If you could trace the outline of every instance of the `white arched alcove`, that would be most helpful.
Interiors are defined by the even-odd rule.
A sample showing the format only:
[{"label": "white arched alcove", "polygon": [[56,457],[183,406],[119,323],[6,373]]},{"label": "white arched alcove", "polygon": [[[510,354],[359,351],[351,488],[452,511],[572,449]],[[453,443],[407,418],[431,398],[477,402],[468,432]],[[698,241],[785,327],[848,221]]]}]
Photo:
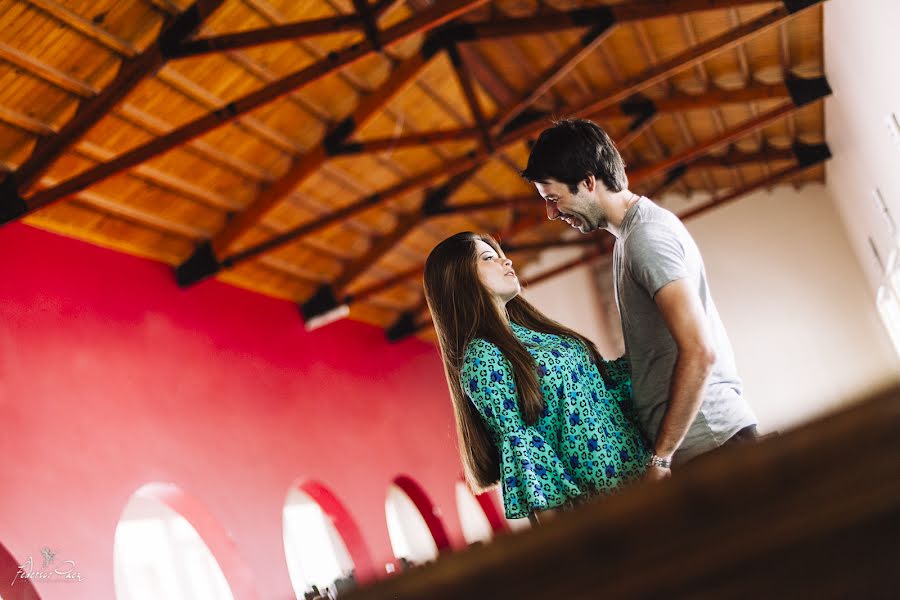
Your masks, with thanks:
[{"label": "white arched alcove", "polygon": [[295,488],[289,491],[283,510],[285,554],[291,579],[297,598],[303,599],[305,593],[315,586],[320,590],[327,588],[336,580],[348,576],[352,571],[354,566],[346,546],[329,516],[325,514],[320,505],[307,494],[299,489]]},{"label": "white arched alcove", "polygon": [[114,581],[117,600],[156,600],[162,598],[169,600],[233,600],[233,596],[222,570],[209,548],[188,520],[166,504],[139,491],[133,495],[124,508],[115,532],[114,551]]},{"label": "white arched alcove", "polygon": [[471,492],[465,482],[460,481],[456,482],[456,497],[457,509],[464,538],[467,544],[489,541],[493,536],[493,531],[490,522],[478,500]]},{"label": "white arched alcove", "polygon": [[402,558],[418,564],[434,560],[438,554],[438,547],[425,520],[413,501],[402,488],[395,484],[391,484],[388,489],[385,506],[387,524],[391,545],[396,558]]}]

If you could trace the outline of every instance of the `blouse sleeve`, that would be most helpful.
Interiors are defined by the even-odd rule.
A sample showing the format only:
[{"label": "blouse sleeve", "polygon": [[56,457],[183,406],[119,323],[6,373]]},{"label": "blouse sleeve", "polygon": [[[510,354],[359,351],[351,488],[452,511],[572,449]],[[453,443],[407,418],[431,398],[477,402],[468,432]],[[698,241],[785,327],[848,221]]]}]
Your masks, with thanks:
[{"label": "blouse sleeve", "polygon": [[626,354],[617,359],[610,361],[604,361],[607,372],[611,381],[608,389],[614,396],[617,400],[625,415],[635,423],[639,422],[637,419],[636,410],[633,402],[631,373],[630,362]]},{"label": "blouse sleeve", "polygon": [[511,519],[527,517],[532,510],[538,511],[559,506],[582,493],[553,444],[555,438],[544,435],[540,427],[526,425],[520,414],[515,386],[508,361],[495,345],[480,339],[475,339],[467,350],[461,374],[463,388],[492,433],[499,451],[502,494],[506,516]]}]

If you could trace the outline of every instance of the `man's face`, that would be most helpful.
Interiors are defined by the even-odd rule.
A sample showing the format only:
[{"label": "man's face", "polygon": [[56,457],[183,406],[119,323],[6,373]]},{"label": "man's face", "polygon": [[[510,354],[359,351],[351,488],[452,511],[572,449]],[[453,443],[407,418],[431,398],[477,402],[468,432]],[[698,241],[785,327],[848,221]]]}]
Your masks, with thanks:
[{"label": "man's face", "polygon": [[568,185],[551,178],[544,182],[534,182],[537,191],[545,200],[547,215],[550,220],[560,219],[565,221],[571,226],[586,234],[597,229],[606,228],[608,224],[607,217],[597,196],[594,192],[601,184],[592,177],[579,183],[576,192],[572,193]]}]

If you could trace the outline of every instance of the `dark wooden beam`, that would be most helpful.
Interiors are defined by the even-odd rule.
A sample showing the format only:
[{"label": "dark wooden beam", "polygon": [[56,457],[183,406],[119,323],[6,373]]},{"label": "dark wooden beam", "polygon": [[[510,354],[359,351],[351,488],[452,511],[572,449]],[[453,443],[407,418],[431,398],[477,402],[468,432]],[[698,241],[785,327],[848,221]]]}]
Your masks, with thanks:
[{"label": "dark wooden beam", "polygon": [[[27,214],[168,151],[281,97],[293,90],[322,78],[377,51],[370,42],[365,41],[329,54],[326,58],[233,101],[219,110],[207,114],[181,126],[108,162],[90,169],[49,189],[38,192],[26,199]],[[385,30],[381,38],[385,45],[431,30],[487,1],[483,0],[448,0]]]},{"label": "dark wooden beam", "polygon": [[575,247],[579,247],[593,245],[597,243],[597,239],[592,236],[583,237],[570,240],[559,240],[525,243],[514,243],[504,244],[503,248],[506,253],[516,253],[534,251],[541,251],[554,248]]},{"label": "dark wooden beam", "polygon": [[590,103],[573,112],[573,116],[586,117],[625,100],[647,87],[665,80],[676,72],[700,63],[718,53],[737,46],[750,37],[775,26],[791,17],[794,13],[783,6],[767,12],[760,16],[686,50],[657,65],[651,66],[604,95],[598,100]]},{"label": "dark wooden beam", "polygon": [[681,165],[687,166],[693,161],[713,150],[737,140],[780,119],[781,119],[799,109],[793,102],[787,102],[775,108],[723,132],[716,136],[652,164],[633,169],[629,169],[628,176],[630,184],[637,185],[654,175]]},{"label": "dark wooden beam", "polygon": [[[659,116],[685,111],[706,109],[731,104],[741,104],[750,102],[791,98],[790,87],[784,83],[766,84],[752,81],[746,88],[734,89],[712,89],[700,94],[676,92],[665,98],[653,99],[638,94],[620,103],[611,105],[587,116],[594,120],[633,119],[655,112]],[[339,154],[355,154],[386,151],[394,149],[445,142],[454,142],[466,139],[474,139],[480,134],[474,126],[460,128],[348,142],[340,147]],[[805,82],[818,81],[822,78],[807,80],[789,76],[792,83],[802,86]],[[548,112],[532,117],[539,121],[549,121],[554,115]],[[574,111],[581,110],[581,106],[570,109]],[[562,113],[567,114],[564,108]]]},{"label": "dark wooden beam", "polygon": [[[702,11],[726,9],[744,5],[771,4],[771,0],[647,0],[569,10],[541,12],[533,16],[516,18],[507,18],[471,23],[460,23],[448,28],[446,34],[448,38],[460,42],[492,39],[492,38],[552,33],[572,29],[592,27],[611,18],[614,22],[623,23],[670,16],[678,16]],[[818,2],[785,2],[785,10],[792,13],[803,4],[808,6]]]},{"label": "dark wooden beam", "polygon": [[486,152],[493,152],[494,143],[474,88],[473,77],[466,63],[462,60],[456,44],[449,44],[447,48],[447,52],[470,111],[482,144]]},{"label": "dark wooden beam", "polygon": [[427,309],[427,302],[423,294],[419,302],[409,310],[402,312],[398,318],[393,324],[386,328],[386,336],[388,341],[396,343],[413,335],[420,331],[430,323],[430,314],[426,321],[422,322],[419,315]]},{"label": "dark wooden beam", "polygon": [[176,59],[254,47],[279,42],[337,33],[363,30],[364,24],[357,15],[338,15],[323,18],[244,31],[197,38],[183,42],[173,49],[171,57]]},{"label": "dark wooden beam", "polygon": [[771,186],[782,181],[788,180],[825,161],[831,156],[826,145],[824,154],[817,159],[778,170],[773,172],[768,176],[747,184],[742,187],[717,197],[702,205],[679,215],[680,219],[684,221],[698,216],[714,208],[718,208],[727,203],[738,199],[749,194]]},{"label": "dark wooden beam", "polygon": [[441,215],[467,213],[492,210],[515,208],[522,206],[538,206],[543,207],[541,198],[535,194],[520,196],[462,204],[443,206],[432,214],[436,216]]},{"label": "dark wooden beam", "polygon": [[348,304],[352,302],[361,301],[378,294],[397,285],[407,282],[416,277],[421,277],[424,267],[424,263],[401,272],[388,278],[365,287],[355,290],[344,297],[344,302]]},{"label": "dark wooden beam", "polygon": [[[16,209],[26,211],[28,207],[21,197],[52,165],[58,158],[102,118],[108,115],[119,102],[133,90],[137,84],[160,68],[164,63],[171,48],[196,30],[208,16],[222,4],[222,0],[199,0],[165,24],[155,42],[134,58],[124,60],[115,78],[102,92],[81,104],[72,117],[55,135],[46,137],[37,143],[28,159],[22,163],[12,175],[13,181],[7,188],[12,194],[3,196],[0,202],[5,207],[1,212],[9,217],[15,218]],[[10,204],[16,208],[9,212]]]},{"label": "dark wooden beam", "polygon": [[508,106],[515,100],[516,95],[510,84],[503,77],[488,61],[475,46],[469,45],[458,46],[461,57],[466,64],[473,76],[497,106]]},{"label": "dark wooden beam", "polygon": [[326,288],[318,290],[312,300],[301,304],[301,311],[306,321],[319,315],[322,306],[318,301],[319,297],[334,298],[345,296],[348,287],[402,241],[405,236],[431,215],[439,212],[453,194],[472,177],[479,167],[475,166],[449,178],[444,184],[428,192],[417,210],[401,215],[392,230],[376,239],[373,245],[360,257],[344,267],[339,275]]},{"label": "dark wooden beam", "polygon": [[[586,253],[582,256],[571,260],[537,274],[524,280],[524,283],[529,286],[538,284],[542,282],[565,273],[572,270],[589,264],[603,256],[611,254],[611,247],[607,249],[598,248]],[[591,240],[592,244],[597,245],[597,240]]]},{"label": "dark wooden beam", "polygon": [[380,38],[380,32],[377,25],[377,16],[374,11],[368,0],[352,0],[355,9],[359,20],[363,25],[367,38],[375,48],[380,49],[382,46]]},{"label": "dark wooden beam", "polygon": [[[271,239],[226,258],[221,264],[228,266],[234,265],[279,247],[296,239],[375,206],[389,199],[423,186],[440,175],[452,176],[469,168],[491,156],[482,150],[459,157],[446,163],[439,168],[416,176],[381,193],[373,195],[324,217],[313,223],[306,223]],[[545,127],[544,123],[537,121],[526,121],[505,133],[496,140],[495,152],[521,141]],[[716,51],[732,47],[737,39],[744,39],[754,32],[745,24],[711,40],[719,45],[704,43],[701,55],[708,57]],[[765,28],[789,17],[791,13],[780,7],[749,23],[754,26]],[[694,63],[699,55],[696,51],[691,49],[669,60],[664,66],[665,72],[678,70],[676,61],[684,60],[684,67]],[[632,80],[628,96],[635,90],[640,89],[656,81],[661,70],[652,68],[644,77]],[[791,109],[800,101],[809,102],[830,92],[826,85],[808,89],[802,99],[789,103]],[[645,118],[637,120],[624,139],[618,141],[622,147],[635,138],[634,130],[646,122]],[[671,168],[675,163],[660,166],[665,160],[653,167],[663,170]],[[730,141],[723,138],[703,152]],[[592,101],[581,109],[595,108],[598,103]],[[607,99],[600,108],[615,104]],[[622,92],[612,92],[612,96],[619,97]],[[762,119],[757,119],[757,126],[761,126]],[[771,112],[764,115],[771,117]]]},{"label": "dark wooden beam", "polygon": [[332,153],[336,156],[383,152],[423,145],[428,146],[439,143],[457,142],[467,139],[474,139],[478,137],[479,131],[477,127],[464,127],[460,128],[418,133],[411,133],[406,135],[360,140],[348,140],[336,147]]},{"label": "dark wooden beam", "polygon": [[684,178],[688,170],[686,166],[681,165],[667,171],[660,183],[648,191],[644,195],[650,198],[654,199],[658,198],[678,182]]},{"label": "dark wooden beam", "polygon": [[611,13],[605,21],[601,18],[596,20],[589,30],[584,34],[561,56],[543,72],[531,86],[509,106],[493,119],[491,126],[491,133],[495,135],[504,129],[508,124],[571,72],[575,67],[601,43],[613,29],[614,22]]},{"label": "dark wooden beam", "polygon": [[221,266],[227,268],[266,253],[302,237],[323,229],[345,219],[380,205],[388,200],[416,190],[443,176],[454,175],[476,165],[480,164],[484,157],[481,153],[473,152],[448,164],[442,165],[431,170],[421,173],[380,192],[371,195],[361,200],[311,222],[304,223],[290,230],[259,244],[230,255],[221,261]]},{"label": "dark wooden beam", "polygon": [[307,178],[319,169],[331,156],[330,150],[338,145],[347,137],[370,121],[383,107],[415,78],[428,63],[429,58],[420,53],[416,53],[396,67],[381,86],[373,93],[362,98],[353,113],[328,130],[323,137],[321,142],[309,152],[296,160],[286,173],[262,190],[258,197],[242,212],[231,220],[225,228],[210,241],[217,256],[223,256],[231,244],[252,227],[275,205],[282,200]]}]

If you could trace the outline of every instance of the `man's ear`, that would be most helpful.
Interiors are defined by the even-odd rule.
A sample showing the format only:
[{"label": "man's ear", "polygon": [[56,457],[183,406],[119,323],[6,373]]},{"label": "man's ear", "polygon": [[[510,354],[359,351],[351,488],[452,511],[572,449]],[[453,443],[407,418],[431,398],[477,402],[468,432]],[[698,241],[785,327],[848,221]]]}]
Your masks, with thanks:
[{"label": "man's ear", "polygon": [[595,187],[597,183],[595,176],[593,174],[589,174],[582,182],[588,192],[593,192]]}]

